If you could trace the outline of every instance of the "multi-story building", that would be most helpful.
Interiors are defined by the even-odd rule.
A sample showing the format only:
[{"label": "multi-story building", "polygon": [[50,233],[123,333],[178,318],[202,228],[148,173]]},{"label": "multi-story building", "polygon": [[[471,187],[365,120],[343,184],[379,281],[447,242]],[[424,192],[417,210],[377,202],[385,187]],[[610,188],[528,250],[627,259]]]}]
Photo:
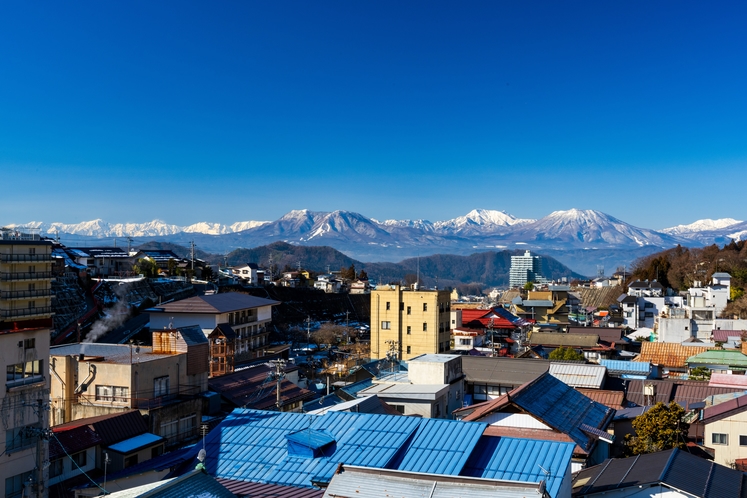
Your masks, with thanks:
[{"label": "multi-story building", "polygon": [[377,286],[371,293],[371,358],[376,359],[384,358],[393,347],[399,359],[406,360],[425,354],[442,353],[450,349],[450,292],[445,290],[432,290],[402,287],[398,285]]},{"label": "multi-story building", "polygon": [[[150,314],[150,325],[152,330],[196,325],[200,327],[205,335],[210,336],[210,354],[211,362],[226,357],[225,339],[229,338],[232,342],[231,346],[233,357],[231,365],[236,365],[264,356],[268,345],[269,325],[272,319],[272,308],[281,302],[235,292],[224,293],[194,297],[160,305],[148,310]],[[233,369],[220,369],[220,373],[228,373]]]},{"label": "multi-story building", "polygon": [[524,255],[511,256],[511,265],[509,275],[509,283],[510,287],[522,287],[528,282],[545,283],[546,281],[541,274],[541,258],[538,256],[532,256],[528,249]]},{"label": "multi-story building", "polygon": [[47,497],[47,472],[44,463],[48,458],[48,445],[43,435],[48,428],[47,409],[49,400],[48,361],[50,339],[53,326],[51,301],[52,263],[52,241],[42,239],[39,235],[4,229],[0,233],[0,368],[6,370],[6,386],[0,390],[0,415],[3,425],[0,435],[0,474],[6,497],[20,497],[25,490],[26,496]]},{"label": "multi-story building", "polygon": [[202,396],[208,389],[208,341],[201,329],[196,326],[162,330],[153,329],[153,347],[132,345],[89,343],[68,344],[51,348],[51,412],[52,426],[76,420],[137,409],[148,418],[150,432],[166,439],[167,445],[179,443],[196,437],[202,414]]}]

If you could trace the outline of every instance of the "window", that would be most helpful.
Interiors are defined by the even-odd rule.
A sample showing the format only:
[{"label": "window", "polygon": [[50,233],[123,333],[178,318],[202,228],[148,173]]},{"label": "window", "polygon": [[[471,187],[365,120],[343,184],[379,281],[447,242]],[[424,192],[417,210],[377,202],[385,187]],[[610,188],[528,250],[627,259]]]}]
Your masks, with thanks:
[{"label": "window", "polygon": [[6,366],[6,382],[9,387],[42,381],[42,359],[30,362],[8,365]]},{"label": "window", "polygon": [[407,306],[407,315],[410,315],[411,313],[411,307],[409,306]]},{"label": "window", "polygon": [[407,354],[411,354],[411,346],[407,346],[407,351],[406,349]]},{"label": "window", "polygon": [[50,478],[56,477],[62,474],[64,469],[63,464],[63,459],[61,458],[50,461],[49,474]]},{"label": "window", "polygon": [[96,385],[95,399],[98,401],[104,401],[129,402],[129,387],[112,386]]},{"label": "window", "polygon": [[35,289],[35,283],[29,283],[28,286],[28,290],[30,291],[34,291]]},{"label": "window", "polygon": [[459,340],[459,344],[464,346],[468,346],[471,345],[471,339],[460,338]]},{"label": "window", "polygon": [[408,325],[406,329],[407,336],[408,335],[412,334],[411,333],[411,326]]},{"label": "window", "polygon": [[648,318],[652,318],[654,315],[654,313],[652,312],[645,312],[645,317]]},{"label": "window", "polygon": [[138,456],[139,455],[135,454],[124,459],[124,468],[128,468],[137,464],[138,462]]},{"label": "window", "polygon": [[739,438],[739,445],[742,446],[747,446],[747,435],[740,435]]},{"label": "window", "polygon": [[405,409],[404,405],[399,405],[391,404],[390,406],[396,410],[400,413],[403,414],[405,413]]},{"label": "window", "polygon": [[404,310],[404,303],[402,302],[400,302],[399,310],[402,311]]},{"label": "window", "polygon": [[650,302],[646,302],[644,308],[653,308],[654,306],[654,304]]},{"label": "window", "polygon": [[35,255],[36,253],[36,248],[29,248],[29,254],[31,255]]},{"label": "window", "polygon": [[6,436],[5,453],[12,453],[33,445],[36,444],[36,437],[34,429],[38,428],[38,424],[33,424],[25,426],[12,429],[6,430]]},{"label": "window", "polygon": [[160,446],[153,447],[151,450],[151,458],[154,458],[159,456],[163,454],[163,445],[158,445]]},{"label": "window", "polygon": [[154,378],[154,397],[164,396],[169,394],[169,376],[162,376],[164,377]]},{"label": "window", "polygon": [[390,302],[386,302],[386,310],[389,311],[390,309]]},{"label": "window", "polygon": [[29,339],[25,339],[24,342],[24,349],[31,349],[35,348],[35,338],[31,338]]},{"label": "window", "polygon": [[486,394],[487,391],[487,387],[484,385],[474,385],[474,394]]},{"label": "window", "polygon": [[385,330],[389,330],[391,327],[391,322],[389,321],[382,321],[381,324],[381,329]]},{"label": "window", "polygon": [[179,434],[183,436],[192,436],[195,428],[196,420],[196,415],[192,415],[187,417],[186,417],[179,420]]},{"label": "window", "polygon": [[32,477],[33,471],[28,471],[5,479],[5,498],[20,498],[23,492],[24,484],[28,483]]},{"label": "window", "polygon": [[75,464],[81,468],[85,466],[87,462],[87,456],[86,451],[80,451],[82,452],[75,453],[71,455],[71,458]]},{"label": "window", "polygon": [[427,303],[423,303],[423,312],[426,312],[427,310]]},{"label": "window", "polygon": [[423,325],[423,331],[427,331],[428,330],[427,326],[427,322],[424,322]]},{"label": "window", "polygon": [[160,433],[159,435],[167,439],[172,438],[177,436],[178,432],[178,420],[173,420],[173,421],[162,423],[160,427]]},{"label": "window", "polygon": [[715,444],[724,445],[728,444],[728,436],[727,434],[719,433],[713,433],[712,436],[712,444]]}]

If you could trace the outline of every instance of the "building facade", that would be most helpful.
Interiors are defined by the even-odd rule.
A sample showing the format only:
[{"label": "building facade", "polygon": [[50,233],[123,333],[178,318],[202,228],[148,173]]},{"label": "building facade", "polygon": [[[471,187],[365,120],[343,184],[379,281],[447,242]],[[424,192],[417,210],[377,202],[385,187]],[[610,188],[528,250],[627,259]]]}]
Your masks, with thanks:
[{"label": "building facade", "polygon": [[38,235],[3,229],[0,233],[0,363],[6,374],[6,386],[0,392],[0,417],[4,425],[0,433],[0,448],[4,449],[0,457],[0,484],[5,486],[5,496],[11,498],[23,496],[46,497],[48,472],[43,463],[48,459],[48,444],[43,435],[48,429],[47,407],[49,402],[49,377],[48,354],[53,323],[51,282],[52,278],[52,243]]},{"label": "building facade", "polygon": [[396,352],[399,359],[406,360],[425,354],[442,353],[450,349],[450,292],[445,290],[430,290],[404,287],[397,285],[379,286],[371,292],[371,359],[386,358],[389,351]]},{"label": "building facade", "polygon": [[527,250],[524,255],[511,256],[511,264],[509,276],[509,283],[510,287],[522,287],[528,282],[535,282],[540,283],[545,281],[541,274],[541,258],[538,256],[534,256]]}]

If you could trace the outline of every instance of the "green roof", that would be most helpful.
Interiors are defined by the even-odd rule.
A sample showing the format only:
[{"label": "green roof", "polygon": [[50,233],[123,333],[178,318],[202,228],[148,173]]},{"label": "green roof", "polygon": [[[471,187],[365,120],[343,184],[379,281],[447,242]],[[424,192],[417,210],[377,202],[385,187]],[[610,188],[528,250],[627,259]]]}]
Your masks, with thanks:
[{"label": "green roof", "polygon": [[739,351],[729,350],[711,350],[692,356],[687,359],[687,364],[712,364],[747,367],[747,355],[745,355]]}]

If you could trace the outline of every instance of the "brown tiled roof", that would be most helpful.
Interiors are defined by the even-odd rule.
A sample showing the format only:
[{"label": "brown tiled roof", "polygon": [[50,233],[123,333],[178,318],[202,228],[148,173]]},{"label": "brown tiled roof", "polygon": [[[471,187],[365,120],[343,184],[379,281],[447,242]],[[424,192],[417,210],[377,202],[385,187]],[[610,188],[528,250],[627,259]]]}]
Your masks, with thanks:
[{"label": "brown tiled roof", "polygon": [[577,388],[577,390],[592,400],[614,409],[622,409],[625,397],[625,393],[621,391],[606,390],[582,388]]},{"label": "brown tiled roof", "polygon": [[102,443],[101,437],[89,426],[85,425],[61,430],[57,428],[53,428],[53,434],[49,441],[49,459],[52,460],[66,456],[66,452],[70,455],[98,445]]},{"label": "brown tiled roof", "polygon": [[645,362],[672,368],[686,368],[688,358],[706,351],[711,348],[703,346],[684,346],[678,343],[648,342],[641,342],[641,354],[632,361]]}]

